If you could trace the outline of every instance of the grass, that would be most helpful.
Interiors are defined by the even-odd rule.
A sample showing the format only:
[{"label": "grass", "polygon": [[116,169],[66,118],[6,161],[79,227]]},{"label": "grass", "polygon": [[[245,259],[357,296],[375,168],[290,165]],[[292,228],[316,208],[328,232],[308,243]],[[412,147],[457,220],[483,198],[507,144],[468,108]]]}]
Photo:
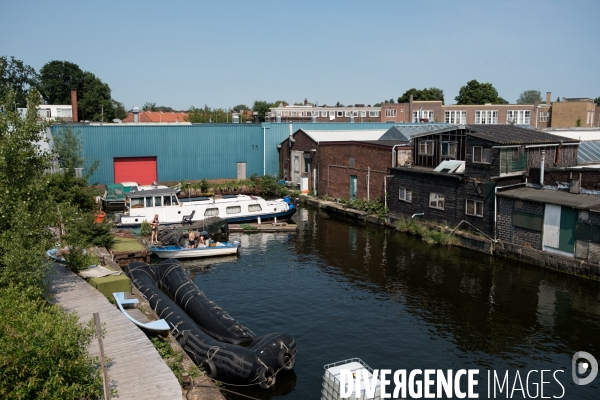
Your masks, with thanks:
[{"label": "grass", "polygon": [[125,238],[117,236],[115,238],[115,242],[111,249],[114,252],[142,251],[145,250],[144,246],[137,241],[136,239],[132,238]]},{"label": "grass", "polygon": [[457,245],[460,241],[456,236],[452,236],[436,229],[433,229],[414,219],[402,217],[396,223],[396,229],[401,232],[408,233],[422,238],[422,240],[430,244],[437,244],[445,246]]}]

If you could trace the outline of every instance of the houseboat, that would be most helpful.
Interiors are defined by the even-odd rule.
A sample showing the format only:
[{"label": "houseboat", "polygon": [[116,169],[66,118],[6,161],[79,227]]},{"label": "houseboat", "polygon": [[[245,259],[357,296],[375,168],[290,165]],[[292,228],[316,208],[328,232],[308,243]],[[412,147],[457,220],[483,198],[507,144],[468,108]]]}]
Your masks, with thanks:
[{"label": "houseboat", "polygon": [[176,224],[190,224],[197,221],[201,221],[206,218],[217,216],[224,219],[229,223],[251,222],[259,219],[266,220],[280,219],[284,220],[292,217],[295,212],[296,208],[289,198],[266,200],[260,197],[244,195],[224,195],[219,198],[215,197],[205,197],[194,199],[190,201],[180,201],[174,189],[167,188],[132,192],[125,194],[126,211],[117,215],[115,221],[118,226],[124,227],[129,226],[133,227],[141,225],[145,221],[150,222],[157,214],[161,225]]}]

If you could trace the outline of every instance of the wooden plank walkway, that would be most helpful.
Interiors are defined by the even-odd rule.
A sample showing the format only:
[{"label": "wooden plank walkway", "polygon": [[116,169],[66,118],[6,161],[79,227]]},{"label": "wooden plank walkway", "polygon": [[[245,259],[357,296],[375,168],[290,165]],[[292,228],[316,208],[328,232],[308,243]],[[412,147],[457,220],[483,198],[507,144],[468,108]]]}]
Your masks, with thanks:
[{"label": "wooden plank walkway", "polygon": [[[117,395],[113,398],[128,399],[173,399],[182,400],[182,390],[176,377],[160,356],[146,335],[130,321],[98,291],[77,275],[59,264],[54,264],[50,277],[50,291],[54,295],[53,302],[59,305],[69,312],[75,312],[79,317],[81,322],[86,322],[93,319],[93,313],[98,312],[105,331],[104,346],[105,355],[109,360],[107,369],[110,381],[110,387],[117,390]],[[88,349],[89,353],[94,356],[99,356],[99,347],[97,339],[94,339]]]}]

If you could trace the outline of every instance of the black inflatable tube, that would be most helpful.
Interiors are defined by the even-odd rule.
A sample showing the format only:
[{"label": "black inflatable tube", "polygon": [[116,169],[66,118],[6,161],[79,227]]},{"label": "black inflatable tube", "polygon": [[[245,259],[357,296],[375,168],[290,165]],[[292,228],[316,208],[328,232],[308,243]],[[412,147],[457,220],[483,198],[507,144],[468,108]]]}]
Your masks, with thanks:
[{"label": "black inflatable tube", "polygon": [[[219,341],[209,335],[166,294],[160,290],[158,278],[165,275],[161,272],[175,268],[176,261],[167,260],[160,264],[151,266],[144,263],[136,262],[129,264],[124,271],[134,284],[147,299],[154,311],[168,322],[177,341],[196,364],[204,366],[209,376],[227,383],[244,384],[257,384],[264,388],[274,385],[276,373],[283,369],[287,370],[292,369],[296,353],[296,342],[290,335],[283,333],[273,333],[259,337],[253,338],[247,347]],[[283,359],[285,364],[280,364]]]}]

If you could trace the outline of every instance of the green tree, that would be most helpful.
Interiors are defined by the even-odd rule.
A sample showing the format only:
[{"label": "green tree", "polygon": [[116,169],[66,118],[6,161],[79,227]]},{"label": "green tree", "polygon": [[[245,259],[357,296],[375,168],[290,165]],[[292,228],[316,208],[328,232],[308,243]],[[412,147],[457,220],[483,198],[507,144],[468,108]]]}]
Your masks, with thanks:
[{"label": "green tree", "polygon": [[16,60],[12,55],[9,60],[6,56],[0,56],[0,97],[4,97],[8,89],[14,90],[16,96],[14,105],[9,105],[13,108],[18,107],[23,108],[27,106],[26,99],[30,89],[39,87],[39,77],[35,69],[28,65],[24,64],[22,60]]},{"label": "green tree", "polygon": [[499,96],[497,91],[491,83],[480,83],[476,80],[471,80],[464,86],[460,88],[459,95],[454,98],[459,105],[478,104],[482,105],[487,103],[496,104],[508,104],[508,102]]},{"label": "green tree", "polygon": [[143,105],[142,110],[143,111],[157,111],[157,108],[156,103],[147,102]]},{"label": "green tree", "polygon": [[85,72],[83,77],[82,94],[81,98],[78,102],[78,107],[81,113],[81,117],[85,120],[96,121],[111,122],[114,118],[114,110],[111,95],[111,90],[108,84],[104,83],[91,72]]},{"label": "green tree", "polygon": [[598,97],[594,99],[594,101],[596,105],[600,105],[600,97]]},{"label": "green tree", "polygon": [[66,61],[50,61],[43,66],[40,70],[40,86],[43,97],[50,104],[71,104],[71,89],[76,89],[78,101],[82,97],[84,73],[77,64]]},{"label": "green tree", "polygon": [[427,89],[419,90],[415,88],[412,88],[406,91],[402,96],[398,98],[398,103],[408,103],[409,101],[410,95],[413,95],[413,100],[418,101],[434,101],[436,100],[441,101],[444,105],[444,99],[443,90],[434,87]]},{"label": "green tree", "polygon": [[244,104],[239,104],[232,108],[237,112],[239,112],[244,111],[250,109]]},{"label": "green tree", "polygon": [[117,101],[113,99],[112,101],[114,112],[114,117],[121,120],[127,118],[128,114],[128,113],[123,103]]},{"label": "green tree", "polygon": [[220,108],[211,109],[206,104],[204,108],[196,108],[193,106],[188,110],[188,114],[186,118],[186,122],[197,123],[224,123],[231,122],[231,119],[227,110]]},{"label": "green tree", "polygon": [[282,100],[278,100],[273,103],[272,107],[279,107],[280,104],[284,104],[282,105],[287,106],[290,104],[286,101]]},{"label": "green tree", "polygon": [[538,104],[542,102],[541,92],[536,90],[527,90],[523,92],[522,92],[516,102],[518,104],[534,104],[537,100]]},{"label": "green tree", "polygon": [[44,151],[40,145],[45,139],[44,131],[50,125],[38,122],[36,107],[39,105],[40,96],[38,90],[32,89],[27,98],[29,107],[23,119],[12,108],[17,94],[11,89],[0,100],[0,109],[5,109],[0,114],[0,188],[0,231],[0,288],[13,284],[39,296],[46,269],[43,259],[46,250],[52,247],[53,241],[47,226],[52,225],[54,217],[52,213],[55,207],[49,198],[46,190],[48,178],[43,172],[51,165],[53,157],[50,151]]},{"label": "green tree", "polygon": [[258,113],[258,115],[259,121],[264,122],[266,113],[270,112],[270,108],[273,107],[273,104],[266,101],[260,101],[256,100],[258,101],[254,101],[252,108],[253,111]]}]

